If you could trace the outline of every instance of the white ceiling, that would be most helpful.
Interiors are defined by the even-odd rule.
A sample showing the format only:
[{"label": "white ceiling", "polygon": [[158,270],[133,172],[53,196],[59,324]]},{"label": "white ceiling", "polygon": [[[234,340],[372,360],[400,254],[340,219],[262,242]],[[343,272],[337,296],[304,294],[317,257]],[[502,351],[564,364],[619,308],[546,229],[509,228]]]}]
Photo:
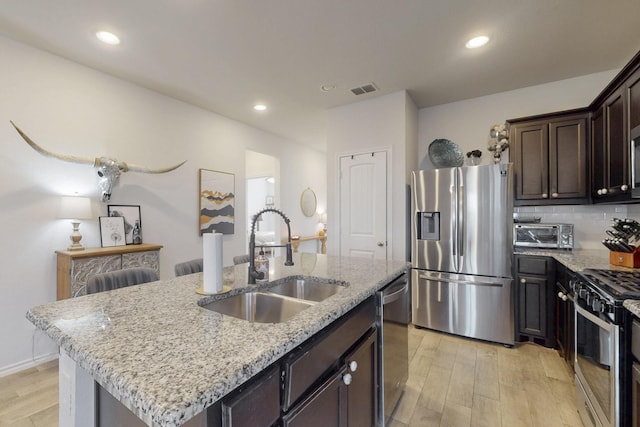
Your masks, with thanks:
[{"label": "white ceiling", "polygon": [[[0,33],[7,36],[187,102],[322,150],[325,146],[325,109],[406,89],[420,108],[622,67],[640,48],[640,0],[147,0],[0,0]],[[123,42],[117,48],[101,44],[93,35],[102,28],[118,33]],[[483,33],[492,37],[487,47],[473,51],[463,48],[467,38]],[[380,91],[356,97],[348,89],[374,81]],[[269,111],[257,114],[251,107],[258,101],[268,104]],[[319,90],[322,84],[336,85],[330,93]]]}]

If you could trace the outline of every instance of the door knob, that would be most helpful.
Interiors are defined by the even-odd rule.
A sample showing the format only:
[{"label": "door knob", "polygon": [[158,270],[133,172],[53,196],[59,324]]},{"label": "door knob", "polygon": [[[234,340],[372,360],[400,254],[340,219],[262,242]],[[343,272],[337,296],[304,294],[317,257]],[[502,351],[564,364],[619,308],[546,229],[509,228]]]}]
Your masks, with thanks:
[{"label": "door knob", "polygon": [[351,372],[355,372],[357,369],[358,365],[356,361],[355,360],[348,363],[349,369]]},{"label": "door knob", "polygon": [[378,243],[377,241],[377,246],[382,247],[384,246],[384,242],[380,241]]}]

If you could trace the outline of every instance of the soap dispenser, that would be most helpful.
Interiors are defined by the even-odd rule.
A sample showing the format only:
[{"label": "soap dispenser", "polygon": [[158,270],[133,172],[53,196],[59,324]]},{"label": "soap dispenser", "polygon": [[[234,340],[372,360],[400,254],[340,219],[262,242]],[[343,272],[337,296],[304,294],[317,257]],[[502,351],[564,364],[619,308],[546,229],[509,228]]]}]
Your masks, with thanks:
[{"label": "soap dispenser", "polygon": [[259,254],[255,260],[255,268],[257,273],[263,273],[262,279],[257,279],[256,282],[259,283],[264,283],[268,282],[269,278],[269,260],[265,255],[263,250],[261,247]]}]

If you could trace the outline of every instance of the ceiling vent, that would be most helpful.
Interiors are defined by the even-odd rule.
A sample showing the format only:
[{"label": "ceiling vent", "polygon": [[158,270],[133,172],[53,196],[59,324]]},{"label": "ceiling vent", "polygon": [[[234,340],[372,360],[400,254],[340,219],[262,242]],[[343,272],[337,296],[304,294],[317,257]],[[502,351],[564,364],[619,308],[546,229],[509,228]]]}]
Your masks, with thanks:
[{"label": "ceiling vent", "polygon": [[351,90],[352,93],[356,95],[360,95],[372,92],[377,91],[377,88],[374,83],[369,83],[362,86],[353,88]]}]

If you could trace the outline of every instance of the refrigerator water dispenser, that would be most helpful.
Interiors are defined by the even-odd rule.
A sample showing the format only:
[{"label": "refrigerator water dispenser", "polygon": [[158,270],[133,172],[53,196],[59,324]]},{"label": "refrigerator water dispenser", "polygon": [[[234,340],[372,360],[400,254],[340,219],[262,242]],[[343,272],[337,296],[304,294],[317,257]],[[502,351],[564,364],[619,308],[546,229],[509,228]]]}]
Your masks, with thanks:
[{"label": "refrigerator water dispenser", "polygon": [[440,240],[440,212],[417,212],[418,220],[416,223],[418,227],[417,234],[419,240]]}]

